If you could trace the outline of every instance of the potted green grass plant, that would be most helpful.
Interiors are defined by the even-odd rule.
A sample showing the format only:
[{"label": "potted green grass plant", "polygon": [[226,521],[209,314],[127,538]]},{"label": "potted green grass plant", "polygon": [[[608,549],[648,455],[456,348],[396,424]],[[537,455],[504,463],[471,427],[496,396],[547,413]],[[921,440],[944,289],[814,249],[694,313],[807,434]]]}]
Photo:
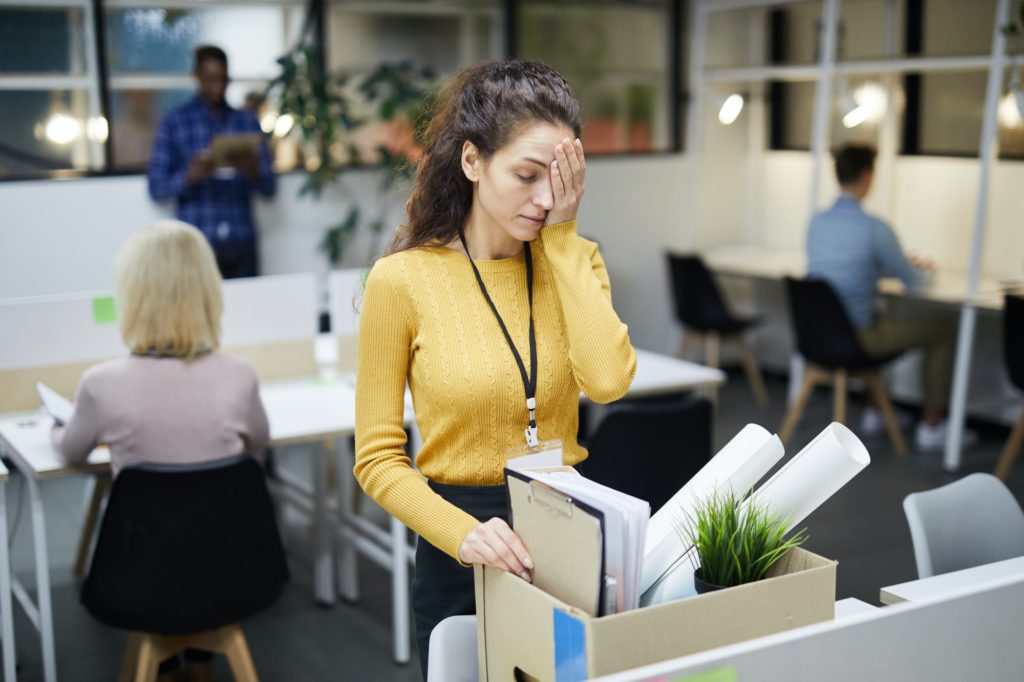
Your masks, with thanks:
[{"label": "potted green grass plant", "polygon": [[691,520],[680,529],[696,550],[700,565],[694,571],[695,586],[698,594],[761,580],[769,570],[786,552],[803,544],[809,538],[805,528],[787,537],[787,520],[773,513],[771,509],[753,498],[746,501],[730,491],[717,493],[697,503]]}]

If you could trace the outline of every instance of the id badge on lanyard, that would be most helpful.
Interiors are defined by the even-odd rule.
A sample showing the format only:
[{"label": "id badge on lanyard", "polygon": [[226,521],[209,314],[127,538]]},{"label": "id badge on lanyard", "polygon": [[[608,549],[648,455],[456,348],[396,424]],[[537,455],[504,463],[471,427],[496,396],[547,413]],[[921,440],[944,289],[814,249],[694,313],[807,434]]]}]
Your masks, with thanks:
[{"label": "id badge on lanyard", "polygon": [[481,276],[471,256],[463,234],[459,233],[460,239],[467,255],[480,289],[496,318],[520,372],[523,383],[528,413],[528,423],[524,430],[525,444],[509,449],[506,465],[513,469],[533,467],[558,466],[563,465],[563,443],[559,440],[539,441],[538,428],[536,420],[537,352],[533,313],[533,269],[531,249],[528,242],[524,244],[529,307],[530,311],[529,324],[530,368],[528,372],[502,318],[489,294]]}]

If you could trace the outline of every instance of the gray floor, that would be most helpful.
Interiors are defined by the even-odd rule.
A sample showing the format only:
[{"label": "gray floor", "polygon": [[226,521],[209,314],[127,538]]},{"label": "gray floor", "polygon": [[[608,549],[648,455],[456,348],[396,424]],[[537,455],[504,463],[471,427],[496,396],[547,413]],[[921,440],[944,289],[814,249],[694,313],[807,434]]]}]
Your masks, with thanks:
[{"label": "gray floor", "polygon": [[[330,610],[316,606],[311,599],[309,564],[301,558],[307,532],[299,519],[289,519],[288,535],[293,551],[292,566],[293,579],[283,598],[272,610],[244,625],[260,678],[267,681],[371,680],[409,682],[420,679],[418,665],[397,666],[391,662],[389,577],[366,563],[361,571],[362,601],[356,605],[339,604]],[[854,597],[877,604],[879,587],[915,578],[915,566],[901,502],[905,494],[941,485],[957,478],[941,470],[941,455],[924,455],[911,451],[905,459],[896,458],[885,438],[867,440],[873,464],[805,521],[811,536],[808,549],[839,561],[837,597]],[[78,603],[77,588],[68,571],[77,540],[86,486],[82,478],[49,482],[43,489],[46,501],[59,674],[63,680],[115,680],[125,635],[96,624]],[[772,406],[758,409],[742,376],[731,375],[729,383],[722,391],[715,423],[715,441],[719,446],[749,421],[775,430],[781,419],[785,389],[783,382],[769,379]],[[20,609],[16,609],[15,621],[20,681],[42,680],[38,637]],[[965,454],[963,473],[991,470],[1007,435],[1007,429],[981,427],[982,442]],[[30,518],[25,504],[14,535],[12,557],[15,571],[29,585],[33,584]],[[794,453],[829,421],[831,402],[824,389],[810,407],[787,452]],[[9,521],[15,524],[22,482],[15,477],[8,486]],[[1024,498],[1024,462],[1014,470],[1009,485],[1019,500]],[[300,450],[286,457],[288,466],[301,467],[305,458]],[[851,424],[858,425],[861,407],[855,400],[850,409]],[[218,660],[218,679],[231,679],[223,662]]]}]

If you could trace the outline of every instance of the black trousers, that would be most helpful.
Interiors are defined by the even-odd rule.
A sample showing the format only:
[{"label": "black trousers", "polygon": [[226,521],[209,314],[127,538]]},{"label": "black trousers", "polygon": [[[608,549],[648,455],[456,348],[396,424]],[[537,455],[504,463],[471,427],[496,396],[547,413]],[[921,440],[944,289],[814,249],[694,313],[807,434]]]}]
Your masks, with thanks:
[{"label": "black trousers", "polygon": [[[439,622],[450,616],[475,614],[475,595],[472,568],[465,567],[421,538],[417,543],[415,568],[412,591],[412,605],[415,619],[420,660],[424,681],[427,674],[430,633]],[[430,487],[445,499],[483,522],[495,517],[508,521],[507,497],[504,486],[456,486],[431,482]]]},{"label": "black trousers", "polygon": [[255,236],[250,240],[215,241],[211,242],[219,269],[223,278],[227,279],[247,277],[253,277],[258,275],[258,256],[257,241]]}]

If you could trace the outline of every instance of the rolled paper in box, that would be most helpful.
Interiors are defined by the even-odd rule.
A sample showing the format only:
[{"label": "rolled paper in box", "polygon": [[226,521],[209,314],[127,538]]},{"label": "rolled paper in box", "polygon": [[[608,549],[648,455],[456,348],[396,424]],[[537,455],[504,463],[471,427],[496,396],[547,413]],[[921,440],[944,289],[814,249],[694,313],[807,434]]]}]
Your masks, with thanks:
[{"label": "rolled paper in box", "polygon": [[731,490],[740,496],[746,494],[783,456],[784,448],[780,440],[761,426],[749,423],[735,436],[651,518],[646,532],[640,591],[644,593],[670,569],[691,547],[680,532],[680,524],[687,524],[693,515],[694,503],[719,491]]},{"label": "rolled paper in box", "polygon": [[[751,496],[787,520],[787,531],[791,530],[840,489],[870,463],[870,457],[866,448],[853,432],[841,424],[834,422],[827,427]],[[676,562],[654,587],[645,592],[641,602],[642,607],[695,595],[692,572],[700,565],[695,550],[689,550],[681,561]]]},{"label": "rolled paper in box", "polygon": [[786,520],[790,531],[839,490],[870,463],[869,453],[858,437],[847,427],[837,422],[833,422],[799,452],[754,493],[753,498]]}]

